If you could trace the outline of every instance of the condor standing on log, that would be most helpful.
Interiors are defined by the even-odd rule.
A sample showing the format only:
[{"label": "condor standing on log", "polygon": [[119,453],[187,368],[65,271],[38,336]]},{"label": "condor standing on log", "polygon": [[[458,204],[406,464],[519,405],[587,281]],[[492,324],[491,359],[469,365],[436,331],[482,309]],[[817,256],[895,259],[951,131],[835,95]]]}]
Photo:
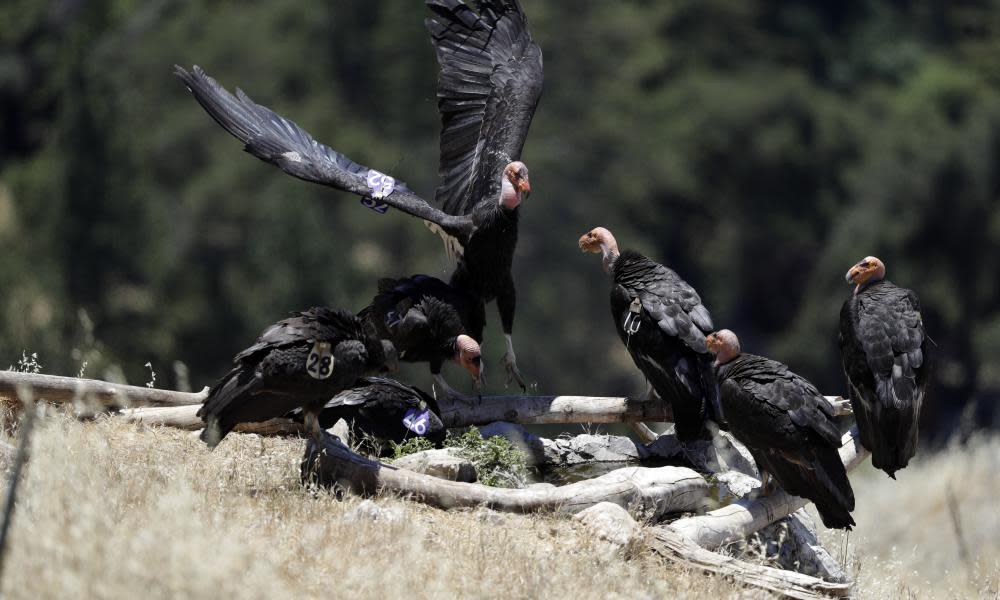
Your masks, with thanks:
[{"label": "condor standing on log", "polygon": [[357,163],[313,139],[311,135],[291,121],[258,104],[238,89],[235,97],[196,66],[190,72],[178,66],[176,72],[206,111],[225,129],[245,144],[244,150],[298,178],[354,193],[365,198],[368,205],[383,213],[390,206],[420,218],[444,238],[448,252],[459,261],[451,282],[477,295],[481,303],[497,300],[507,347],[503,360],[509,376],[525,387],[516,363],[512,340],[516,295],[510,269],[517,238],[518,208],[531,189],[526,166],[518,160],[541,92],[543,76],[541,51],[531,38],[525,17],[516,0],[481,0],[478,15],[460,0],[427,0],[427,5],[437,16],[426,21],[441,69],[438,84],[438,101],[442,122],[439,174],[441,179],[435,198],[444,210],[433,207],[395,178]]},{"label": "condor standing on log", "polygon": [[436,278],[424,275],[416,275],[402,279],[384,279],[379,281],[379,292],[370,305],[359,313],[359,317],[370,323],[381,338],[391,340],[398,352],[399,359],[408,362],[429,362],[436,390],[453,400],[468,402],[467,398],[450,387],[441,374],[442,365],[445,360],[452,360],[467,370],[472,377],[477,391],[481,390],[482,378],[481,349],[475,338],[482,337],[484,316],[483,305],[474,298]]},{"label": "condor standing on log", "polygon": [[585,252],[602,253],[604,270],[612,277],[611,307],[616,329],[632,358],[661,399],[670,403],[673,409],[677,436],[681,441],[688,442],[706,436],[705,420],[710,417],[722,426],[724,422],[712,366],[712,358],[707,349],[705,335],[713,330],[711,318],[695,290],[670,269],[628,249],[620,253],[615,239],[607,229],[598,227],[580,237],[579,246]]},{"label": "condor standing on log", "polygon": [[766,485],[767,474],[773,477],[788,493],[811,500],[816,506],[826,527],[850,529],[855,523],[850,513],[855,507],[854,495],[839,453],[841,436],[834,418],[834,409],[811,383],[789,370],[787,366],[775,360],[741,352],[738,337],[731,330],[721,330],[706,337],[708,347],[717,357],[715,364],[721,393],[722,406],[728,420],[730,432],[751,451],[762,474],[762,483]]},{"label": "condor standing on log", "polygon": [[843,367],[851,394],[853,410],[856,417],[862,444],[872,452],[872,464],[894,478],[896,471],[905,467],[916,451],[918,439],[918,419],[929,375],[929,350],[920,312],[919,300],[913,291],[898,287],[885,279],[885,265],[878,258],[869,256],[852,267],[846,275],[847,282],[855,286],[854,292],[841,309],[839,340]]},{"label": "condor standing on log", "polygon": [[362,321],[349,312],[318,307],[297,314],[268,327],[253,345],[235,356],[235,367],[211,389],[205,403],[197,413],[206,424],[200,438],[213,449],[238,423],[263,421],[283,416],[297,408],[302,408],[307,429],[319,441],[321,433],[317,417],[324,405],[331,397],[353,385],[363,375],[394,367],[395,351],[389,342],[380,341],[372,335]]}]

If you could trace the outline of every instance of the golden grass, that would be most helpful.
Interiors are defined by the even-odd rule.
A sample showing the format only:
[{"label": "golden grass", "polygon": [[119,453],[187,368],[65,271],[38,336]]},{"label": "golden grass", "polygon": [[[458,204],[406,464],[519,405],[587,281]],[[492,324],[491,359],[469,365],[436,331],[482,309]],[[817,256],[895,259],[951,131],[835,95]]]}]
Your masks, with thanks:
[{"label": "golden grass", "polygon": [[[397,521],[348,518],[362,500],[349,498],[340,503],[328,493],[305,490],[297,480],[303,441],[232,434],[212,453],[190,433],[168,429],[145,428],[109,418],[83,424],[65,416],[51,415],[38,423],[30,462],[22,485],[1,592],[8,598],[87,597],[115,598],[288,597],[527,598],[682,598],[767,597],[761,591],[741,589],[726,581],[681,569],[646,552],[630,558],[604,557],[582,528],[569,518],[505,515],[485,511],[447,512],[392,498],[379,498],[376,504],[403,517]],[[860,597],[997,597],[1000,550],[1000,436],[918,460],[894,482],[867,467],[853,477],[858,500],[857,528],[851,537],[849,570],[858,577]],[[960,561],[943,491],[950,482],[956,488],[968,546],[976,561],[969,566]],[[836,556],[841,535],[824,531],[827,546]]]},{"label": "golden grass", "polygon": [[378,499],[378,504],[404,516],[398,523],[346,518],[361,500],[337,501],[330,493],[305,491],[297,480],[303,441],[232,434],[212,453],[190,433],[167,429],[143,428],[109,418],[86,424],[56,415],[39,422],[17,509],[2,591],[8,598],[151,598],[254,597],[521,598],[626,598],[647,597],[716,598],[733,594],[733,584],[678,569],[647,553],[630,560],[600,557],[583,529],[571,519],[476,512],[446,512],[391,498]]},{"label": "golden grass", "polygon": [[[974,438],[964,446],[955,445],[940,452],[920,454],[906,469],[898,472],[896,482],[866,464],[851,475],[857,506],[853,515],[858,525],[849,537],[848,572],[856,579],[861,598],[1000,598],[1000,436]],[[961,527],[969,554],[968,561],[961,559],[957,535],[947,503],[949,487],[954,491]],[[838,557],[843,538],[841,533],[827,530],[821,534],[825,547]]]}]

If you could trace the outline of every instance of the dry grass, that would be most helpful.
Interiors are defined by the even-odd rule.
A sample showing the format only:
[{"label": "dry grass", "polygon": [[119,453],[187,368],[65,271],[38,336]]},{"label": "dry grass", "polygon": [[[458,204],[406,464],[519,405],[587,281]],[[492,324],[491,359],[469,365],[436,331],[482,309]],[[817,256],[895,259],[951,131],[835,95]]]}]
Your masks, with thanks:
[{"label": "dry grass", "polygon": [[360,501],[352,498],[340,503],[327,492],[311,493],[300,486],[297,477],[302,441],[233,434],[212,453],[189,433],[167,429],[145,429],[110,419],[84,423],[52,415],[39,423],[20,497],[2,592],[7,598],[247,597],[515,597],[610,598],[663,597],[714,598],[733,595],[733,584],[675,568],[648,554],[626,561],[620,558],[600,559],[582,529],[569,519],[468,512],[450,513],[391,498],[377,500],[380,506],[399,509],[405,519],[396,523],[344,518]]},{"label": "dry grass", "polygon": [[[897,473],[896,482],[867,464],[850,475],[858,502],[854,516],[857,525],[849,540],[849,572],[857,581],[861,598],[1000,598],[1000,436],[975,438],[965,446],[955,446],[934,454],[919,454],[909,467]],[[947,503],[949,486],[954,490],[961,526],[969,555],[968,561],[961,559],[958,538]],[[825,531],[822,536],[825,546],[837,557],[844,537],[840,532]]]},{"label": "dry grass", "polygon": [[[144,428],[110,419],[86,423],[51,415],[39,423],[18,506],[2,591],[9,598],[82,597],[331,597],[539,597],[574,598],[655,597],[706,598],[767,596],[712,577],[681,570],[646,552],[630,559],[602,558],[584,531],[570,519],[544,516],[527,517],[486,512],[446,512],[391,498],[378,499],[379,505],[404,516],[399,522],[347,518],[360,501],[302,489],[297,477],[302,441],[232,434],[215,452],[208,452],[192,434],[169,429]],[[867,467],[853,477],[858,498],[857,529],[851,537],[850,571],[858,576],[861,597],[997,597],[1000,554],[1000,436],[919,460],[894,482]],[[975,563],[961,561],[943,492],[950,483],[956,487],[967,543]],[[827,545],[836,555],[841,535],[826,532]]]}]

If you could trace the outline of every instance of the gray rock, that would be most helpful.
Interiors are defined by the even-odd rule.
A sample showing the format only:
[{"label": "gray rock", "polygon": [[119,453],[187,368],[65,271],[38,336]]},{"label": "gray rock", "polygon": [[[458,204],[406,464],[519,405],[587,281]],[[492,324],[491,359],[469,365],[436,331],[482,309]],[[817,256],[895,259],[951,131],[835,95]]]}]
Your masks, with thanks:
[{"label": "gray rock", "polygon": [[546,463],[556,466],[573,465],[584,463],[601,462],[637,462],[649,455],[643,446],[637,444],[630,438],[623,436],[599,435],[584,434],[573,437],[558,438],[554,440],[542,439]]},{"label": "gray rock", "polygon": [[814,521],[803,508],[761,530],[751,541],[745,553],[763,555],[783,568],[830,581],[839,582],[848,582],[847,575],[839,564],[818,541]]},{"label": "gray rock", "polygon": [[626,552],[639,537],[640,533],[640,526],[622,506],[608,502],[601,502],[576,514],[573,518],[578,521],[597,538],[602,542],[598,546],[599,553],[605,556]]},{"label": "gray rock", "polygon": [[477,479],[476,469],[470,461],[457,455],[454,449],[446,448],[440,449],[426,450],[401,457],[393,461],[393,465],[404,469],[437,477],[445,480],[474,483]]},{"label": "gray rock", "polygon": [[366,499],[344,515],[344,520],[348,522],[369,521],[387,523],[393,523],[403,521],[405,517],[403,510],[398,507],[386,507],[380,506],[370,499]]}]

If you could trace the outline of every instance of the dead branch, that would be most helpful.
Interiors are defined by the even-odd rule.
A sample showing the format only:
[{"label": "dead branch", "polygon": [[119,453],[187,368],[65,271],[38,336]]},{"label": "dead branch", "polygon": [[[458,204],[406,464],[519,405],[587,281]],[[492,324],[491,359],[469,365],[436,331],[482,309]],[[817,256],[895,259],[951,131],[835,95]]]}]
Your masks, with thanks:
[{"label": "dead branch", "polygon": [[30,390],[36,400],[59,403],[73,403],[96,404],[109,407],[128,406],[165,406],[198,405],[203,403],[208,393],[208,387],[197,393],[191,393],[112,383],[96,380],[9,371],[0,371],[0,394],[12,398],[18,398],[18,389],[24,387]]},{"label": "dead branch", "polygon": [[485,506],[494,510],[522,513],[544,511],[575,513],[600,502],[609,502],[652,516],[695,510],[701,505],[709,490],[708,485],[702,477],[692,470],[680,467],[663,467],[657,468],[629,467],[617,470],[594,479],[548,489],[505,489],[470,483],[452,482],[390,466],[358,455],[332,436],[325,434],[323,446],[318,452],[314,440],[309,440],[302,463],[303,482],[316,482],[322,485],[347,489],[357,494],[367,496],[387,492],[400,494],[414,500],[445,509]]},{"label": "dead branch", "polygon": [[[196,415],[200,406],[171,406],[169,407],[144,407],[124,409],[118,413],[127,420],[150,425],[165,426],[194,431],[204,427],[204,422]],[[261,435],[285,435],[302,433],[304,429],[301,423],[285,418],[277,418],[257,423],[242,423],[237,425],[233,431],[244,433],[253,433]]]},{"label": "dead branch", "polygon": [[[782,490],[778,490],[768,496],[752,500],[742,500],[701,515],[677,520],[665,527],[688,538],[704,548],[718,548],[727,544],[742,540],[764,527],[792,513],[808,503],[806,499],[791,495]],[[851,470],[860,464],[869,454],[861,445],[857,437],[857,428],[853,427],[843,438],[840,450],[840,456],[847,469]]]},{"label": "dead branch", "polygon": [[750,563],[716,553],[702,547],[686,536],[668,527],[655,527],[648,530],[646,541],[647,545],[659,554],[670,560],[695,568],[719,574],[744,584],[765,589],[788,597],[809,600],[847,596],[851,590],[851,583],[830,582],[800,573]]}]

